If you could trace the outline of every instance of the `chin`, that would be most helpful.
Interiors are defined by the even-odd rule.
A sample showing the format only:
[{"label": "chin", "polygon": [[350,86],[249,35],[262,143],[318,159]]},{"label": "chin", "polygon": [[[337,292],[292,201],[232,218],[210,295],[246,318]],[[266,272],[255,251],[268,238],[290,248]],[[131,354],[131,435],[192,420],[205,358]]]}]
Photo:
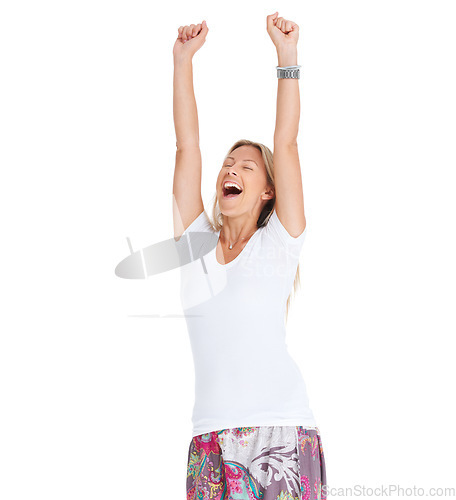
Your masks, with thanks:
[{"label": "chin", "polygon": [[230,201],[224,200],[219,200],[218,205],[222,214],[227,215],[231,215],[235,214],[238,210],[237,209],[239,205],[238,203]]}]

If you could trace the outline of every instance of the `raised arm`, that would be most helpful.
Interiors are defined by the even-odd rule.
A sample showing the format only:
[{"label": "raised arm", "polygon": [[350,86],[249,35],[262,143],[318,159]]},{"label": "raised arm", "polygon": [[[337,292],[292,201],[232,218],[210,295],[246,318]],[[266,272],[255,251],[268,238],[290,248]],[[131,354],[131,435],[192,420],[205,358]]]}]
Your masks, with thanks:
[{"label": "raised arm", "polygon": [[[303,232],[306,226],[301,170],[300,166],[297,141],[300,115],[300,104],[299,79],[291,78],[282,78],[278,80],[277,105],[273,156],[276,199],[275,208],[278,218],[291,236],[297,237]],[[278,12],[267,17],[267,31],[276,48],[278,57],[278,66],[292,66],[297,65],[297,45],[299,34],[299,28],[297,24],[278,16]]]},{"label": "raised arm", "polygon": [[193,73],[192,60],[195,53],[204,44],[208,29],[204,20],[202,24],[185,26],[181,26],[173,49],[174,69],[173,92],[173,114],[176,137],[176,157],[173,184],[173,209],[174,237],[180,237],[182,233],[196,218],[204,209],[201,193],[201,186],[202,164],[199,143],[199,131],[197,109],[193,85]]}]

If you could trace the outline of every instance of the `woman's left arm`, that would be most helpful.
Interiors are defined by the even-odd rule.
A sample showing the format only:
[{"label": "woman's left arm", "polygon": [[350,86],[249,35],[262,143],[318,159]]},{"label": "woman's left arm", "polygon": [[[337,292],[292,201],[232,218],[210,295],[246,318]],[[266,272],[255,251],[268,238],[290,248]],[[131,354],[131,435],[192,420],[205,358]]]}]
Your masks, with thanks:
[{"label": "woman's left arm", "polygon": [[[275,207],[278,218],[289,234],[294,237],[299,236],[304,230],[306,226],[301,171],[298,150],[297,139],[300,115],[300,103],[299,80],[292,78],[278,79],[277,104],[273,154],[276,202]],[[288,66],[297,65],[297,43],[299,35],[299,28],[297,24],[279,17],[277,12],[267,18],[267,30],[276,48],[278,57],[278,66]]]}]

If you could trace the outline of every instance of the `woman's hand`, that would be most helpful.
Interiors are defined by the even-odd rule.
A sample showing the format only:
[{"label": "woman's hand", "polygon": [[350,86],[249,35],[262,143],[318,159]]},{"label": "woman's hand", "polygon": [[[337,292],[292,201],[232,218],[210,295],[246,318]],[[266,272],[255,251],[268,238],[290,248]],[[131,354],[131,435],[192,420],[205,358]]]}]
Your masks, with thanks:
[{"label": "woman's hand", "polygon": [[274,14],[267,16],[267,31],[276,48],[279,49],[286,47],[296,47],[299,36],[299,27],[294,21],[286,20],[282,17],[278,17],[278,12],[274,13]]},{"label": "woman's hand", "polygon": [[195,25],[193,24],[179,27],[178,32],[178,36],[173,48],[173,57],[186,57],[193,58],[193,56],[202,46],[205,42],[206,36],[209,31],[205,20],[201,24]]}]

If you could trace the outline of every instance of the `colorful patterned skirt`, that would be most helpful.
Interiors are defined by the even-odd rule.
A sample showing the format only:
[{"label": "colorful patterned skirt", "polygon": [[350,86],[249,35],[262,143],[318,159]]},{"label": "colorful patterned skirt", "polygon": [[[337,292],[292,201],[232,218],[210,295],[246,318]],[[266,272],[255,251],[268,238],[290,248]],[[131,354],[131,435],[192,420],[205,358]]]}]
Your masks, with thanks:
[{"label": "colorful patterned skirt", "polygon": [[187,500],[321,500],[325,499],[326,472],[322,444],[318,428],[307,428],[300,426],[262,426],[225,429],[193,437],[189,447],[187,471]]}]

